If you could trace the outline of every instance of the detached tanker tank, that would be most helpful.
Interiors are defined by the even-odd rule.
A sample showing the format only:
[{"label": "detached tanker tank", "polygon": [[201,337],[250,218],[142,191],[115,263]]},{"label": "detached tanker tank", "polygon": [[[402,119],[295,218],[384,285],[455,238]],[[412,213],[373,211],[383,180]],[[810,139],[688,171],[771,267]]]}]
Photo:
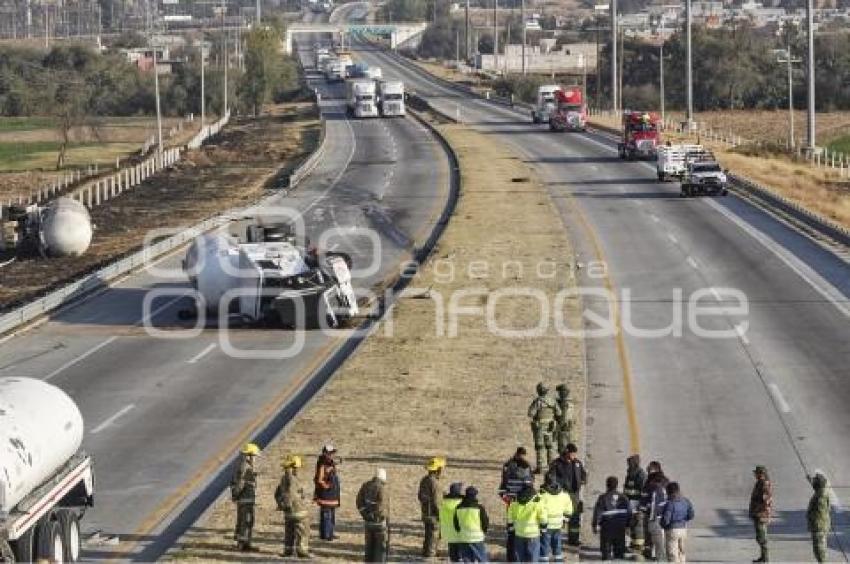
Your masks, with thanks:
[{"label": "detached tanker tank", "polygon": [[75,200],[63,197],[52,202],[40,210],[38,238],[41,251],[47,256],[80,256],[87,250],[91,242],[93,231],[89,213],[83,204]]},{"label": "detached tanker tank", "polygon": [[0,557],[14,556],[17,561],[78,561],[81,547],[80,521],[87,507],[93,505],[94,477],[91,458],[81,451],[84,429],[82,416],[74,401],[62,390],[43,381],[29,378],[0,377]]}]

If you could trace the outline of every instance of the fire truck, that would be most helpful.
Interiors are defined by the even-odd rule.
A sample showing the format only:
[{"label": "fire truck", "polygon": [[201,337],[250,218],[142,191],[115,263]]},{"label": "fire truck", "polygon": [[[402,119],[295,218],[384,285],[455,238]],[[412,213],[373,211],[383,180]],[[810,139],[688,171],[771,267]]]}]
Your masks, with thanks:
[{"label": "fire truck", "polygon": [[549,118],[549,126],[551,131],[585,131],[587,115],[586,106],[583,102],[583,94],[581,89],[577,87],[568,87],[562,90],[558,90],[554,92],[555,109],[551,114]]},{"label": "fire truck", "polygon": [[641,159],[655,159],[657,155],[657,148],[661,143],[659,127],[660,118],[656,113],[626,110],[623,114],[622,128],[623,134],[622,140],[618,145],[619,158],[628,160]]}]

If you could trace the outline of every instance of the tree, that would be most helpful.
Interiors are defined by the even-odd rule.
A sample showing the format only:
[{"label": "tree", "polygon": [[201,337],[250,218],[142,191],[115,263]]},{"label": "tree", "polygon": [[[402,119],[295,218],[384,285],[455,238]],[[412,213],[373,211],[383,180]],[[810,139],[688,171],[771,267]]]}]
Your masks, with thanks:
[{"label": "tree", "polygon": [[256,116],[260,114],[263,104],[269,101],[273,93],[283,80],[279,50],[281,38],[277,29],[270,27],[256,27],[249,32],[245,39],[244,63],[245,71],[241,79],[238,92],[240,100]]}]

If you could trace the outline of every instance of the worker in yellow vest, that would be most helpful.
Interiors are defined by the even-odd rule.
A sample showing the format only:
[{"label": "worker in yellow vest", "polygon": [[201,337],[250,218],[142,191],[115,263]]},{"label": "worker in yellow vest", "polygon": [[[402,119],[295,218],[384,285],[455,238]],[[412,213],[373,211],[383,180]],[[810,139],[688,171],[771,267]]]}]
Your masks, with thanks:
[{"label": "worker in yellow vest", "polygon": [[446,494],[440,502],[438,516],[440,527],[440,536],[447,542],[449,559],[452,563],[461,561],[459,546],[460,539],[458,533],[454,527],[454,519],[456,509],[463,499],[463,485],[459,482],[455,482],[450,485],[448,494]]},{"label": "worker in yellow vest", "polygon": [[573,505],[570,495],[562,490],[559,484],[553,478],[548,480],[541,489],[540,498],[547,515],[547,528],[541,533],[540,550],[541,560],[548,563],[550,555],[555,562],[563,562],[564,558],[562,538],[562,531],[565,524],[573,513]]},{"label": "worker in yellow vest", "polygon": [[518,495],[516,499],[512,501],[508,509],[507,522],[508,529],[513,531],[514,539],[514,546],[517,562],[537,562],[539,558],[541,533],[547,529],[548,521],[546,512],[539,496],[532,486],[527,486]]},{"label": "worker in yellow vest", "polygon": [[457,534],[460,556],[464,562],[489,562],[484,541],[489,526],[489,522],[486,510],[477,500],[478,491],[473,485],[466,488],[464,497],[455,510],[453,522]]}]

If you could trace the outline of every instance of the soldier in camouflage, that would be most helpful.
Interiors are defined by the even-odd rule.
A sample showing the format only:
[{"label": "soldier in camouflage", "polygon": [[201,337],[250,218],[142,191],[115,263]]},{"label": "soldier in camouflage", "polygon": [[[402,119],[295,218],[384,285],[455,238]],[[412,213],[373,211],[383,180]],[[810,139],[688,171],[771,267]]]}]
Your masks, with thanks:
[{"label": "soldier in camouflage", "polygon": [[814,558],[821,564],[827,560],[827,536],[831,529],[830,499],[828,493],[828,483],[826,477],[817,472],[810,480],[815,492],[810,500],[807,511],[807,525],[812,538]]},{"label": "soldier in camouflage", "polygon": [[530,405],[528,411],[528,416],[531,420],[531,427],[534,440],[536,455],[536,467],[533,473],[541,473],[543,468],[548,468],[549,464],[555,459],[555,440],[554,436],[556,425],[556,418],[561,417],[561,410],[558,404],[548,396],[548,388],[542,383],[538,383],[536,388],[537,396]]},{"label": "soldier in camouflage", "polygon": [[556,416],[556,435],[558,451],[560,453],[565,449],[567,444],[573,442],[572,434],[574,422],[574,415],[572,402],[569,398],[570,391],[566,384],[560,384],[556,386],[557,398],[557,404],[561,411],[560,415]]}]

